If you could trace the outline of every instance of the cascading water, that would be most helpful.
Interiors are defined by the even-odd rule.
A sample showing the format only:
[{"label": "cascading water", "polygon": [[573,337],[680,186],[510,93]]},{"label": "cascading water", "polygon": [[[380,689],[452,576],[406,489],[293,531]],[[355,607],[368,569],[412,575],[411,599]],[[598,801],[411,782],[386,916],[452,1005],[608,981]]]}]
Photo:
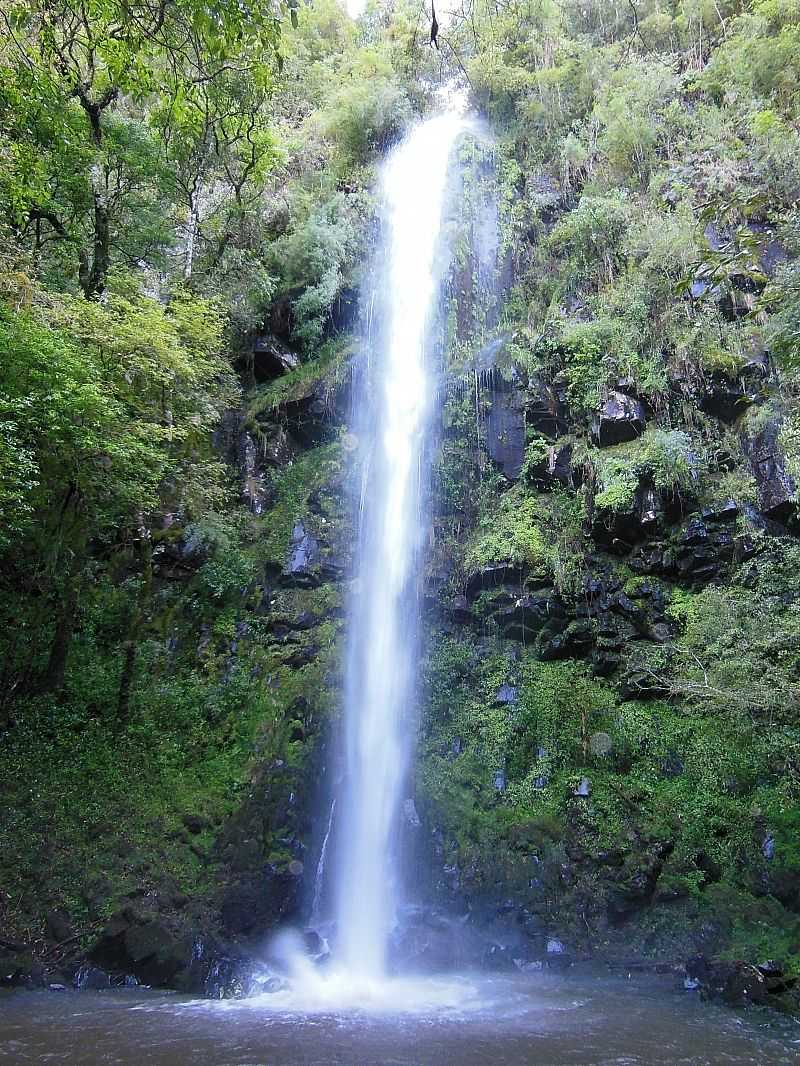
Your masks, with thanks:
[{"label": "cascading water", "polygon": [[[382,171],[382,245],[363,365],[354,388],[355,431],[360,443],[361,486],[354,589],[349,616],[345,714],[346,771],[342,790],[333,800],[317,865],[311,928],[327,928],[327,877],[334,875],[332,957],[323,968],[316,965],[296,933],[286,931],[272,944],[272,956],[286,967],[290,980],[283,994],[269,996],[270,1006],[304,1011],[355,1006],[415,1010],[422,1006],[463,1007],[473,993],[462,983],[432,982],[388,977],[387,956],[398,903],[398,830],[414,725],[413,706],[416,688],[419,551],[422,533],[427,431],[437,390],[430,353],[444,267],[440,241],[452,148],[467,122],[454,110],[420,123],[388,157]],[[329,846],[333,844],[337,862],[328,861]]]},{"label": "cascading water", "polygon": [[348,675],[346,692],[347,782],[342,802],[337,917],[337,958],[346,973],[371,980],[385,976],[387,948],[395,914],[397,888],[396,831],[409,750],[415,682],[417,557],[421,531],[421,494],[425,436],[434,392],[429,361],[430,329],[440,285],[437,256],[451,151],[465,121],[452,111],[418,125],[388,158],[383,171],[386,253],[385,292],[379,297],[378,350],[371,356],[367,393],[371,407],[364,423],[365,486],[357,571],[359,588],[350,616]]}]

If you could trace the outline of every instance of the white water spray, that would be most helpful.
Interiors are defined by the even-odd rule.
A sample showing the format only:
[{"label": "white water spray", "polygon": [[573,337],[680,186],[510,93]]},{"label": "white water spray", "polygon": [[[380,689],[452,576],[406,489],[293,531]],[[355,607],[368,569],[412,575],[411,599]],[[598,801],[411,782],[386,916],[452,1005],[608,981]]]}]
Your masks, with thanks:
[{"label": "white water spray", "polygon": [[346,697],[347,782],[341,827],[336,959],[347,973],[374,981],[385,976],[387,948],[395,915],[397,884],[395,843],[402,788],[407,768],[416,672],[416,558],[421,532],[421,467],[433,388],[429,362],[430,330],[441,281],[436,265],[449,162],[455,140],[464,127],[464,120],[452,111],[418,125],[385,162],[382,187],[386,219],[387,263],[379,350],[371,357],[372,411],[366,434],[368,473],[358,561],[359,591],[350,618],[350,651]]}]

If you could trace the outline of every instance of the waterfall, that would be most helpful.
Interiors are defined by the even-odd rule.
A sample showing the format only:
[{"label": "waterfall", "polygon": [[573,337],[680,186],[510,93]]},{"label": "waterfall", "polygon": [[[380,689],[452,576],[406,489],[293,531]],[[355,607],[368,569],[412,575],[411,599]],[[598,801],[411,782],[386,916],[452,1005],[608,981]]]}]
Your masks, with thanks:
[{"label": "waterfall", "polygon": [[322,904],[325,882],[328,848],[332,830],[336,804],[335,797],[331,804],[327,827],[321,848],[315,876],[313,898],[310,921],[311,928],[315,928],[320,923],[322,911]]},{"label": "waterfall", "polygon": [[398,901],[397,832],[412,733],[416,667],[418,551],[421,539],[425,441],[435,387],[429,355],[431,326],[442,282],[437,260],[450,156],[465,120],[448,112],[419,124],[391,154],[382,169],[382,189],[386,270],[376,305],[378,345],[370,354],[368,379],[358,400],[367,407],[360,434],[365,469],[363,501],[357,560],[357,589],[350,612],[348,670],[345,698],[347,767],[341,810],[337,918],[337,959],[348,973],[373,980],[386,974],[388,947]]}]

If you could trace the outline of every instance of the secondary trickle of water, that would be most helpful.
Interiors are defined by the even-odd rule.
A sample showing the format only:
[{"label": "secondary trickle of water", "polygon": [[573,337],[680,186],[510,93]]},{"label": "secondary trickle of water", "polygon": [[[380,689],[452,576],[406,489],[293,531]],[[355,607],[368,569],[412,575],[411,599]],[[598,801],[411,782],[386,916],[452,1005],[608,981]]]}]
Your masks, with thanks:
[{"label": "secondary trickle of water", "polygon": [[378,979],[385,973],[387,947],[395,912],[397,887],[395,844],[401,794],[407,763],[414,686],[416,637],[415,562],[420,539],[421,464],[433,390],[429,360],[430,326],[440,286],[437,256],[451,150],[465,123],[458,114],[446,113],[418,125],[388,158],[382,176],[387,264],[384,293],[379,297],[378,351],[371,353],[367,395],[372,406],[363,431],[367,468],[358,562],[359,589],[350,617],[350,648],[346,694],[347,786],[343,797],[337,915],[337,958],[349,974]]}]

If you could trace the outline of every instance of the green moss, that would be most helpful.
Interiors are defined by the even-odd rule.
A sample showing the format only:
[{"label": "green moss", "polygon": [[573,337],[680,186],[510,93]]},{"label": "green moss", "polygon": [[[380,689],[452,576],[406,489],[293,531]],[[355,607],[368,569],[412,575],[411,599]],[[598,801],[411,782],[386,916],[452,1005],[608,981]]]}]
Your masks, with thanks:
[{"label": "green moss", "polygon": [[635,440],[610,448],[590,451],[589,458],[595,467],[601,488],[594,498],[595,506],[602,510],[615,513],[629,510],[634,504],[636,492],[644,477],[659,491],[697,495],[701,476],[705,469],[705,459],[702,445],[683,430],[667,430],[660,427],[651,427]]},{"label": "green moss", "polygon": [[543,525],[544,510],[538,499],[531,494],[515,487],[499,499],[498,507],[484,517],[466,549],[464,558],[466,570],[477,570],[489,564],[506,561],[533,568],[546,562],[547,551]]},{"label": "green moss", "polygon": [[535,494],[521,482],[499,495],[489,491],[483,494],[477,528],[463,548],[463,568],[467,574],[494,563],[508,562],[547,577],[562,590],[572,590],[579,579],[585,542],[583,502],[575,496],[563,491]]},{"label": "green moss", "polygon": [[316,519],[309,515],[307,504],[310,495],[341,475],[341,447],[338,441],[311,449],[277,471],[273,483],[275,502],[256,522],[258,533],[258,551],[262,558],[270,564],[283,567],[286,563],[287,553],[294,524],[300,519],[306,520],[312,530]]},{"label": "green moss", "polygon": [[272,415],[283,405],[305,399],[316,392],[323,398],[331,396],[344,380],[355,349],[353,339],[345,336],[323,343],[316,355],[269,383],[256,386],[246,397],[244,412],[245,422],[258,432],[258,417]]}]

